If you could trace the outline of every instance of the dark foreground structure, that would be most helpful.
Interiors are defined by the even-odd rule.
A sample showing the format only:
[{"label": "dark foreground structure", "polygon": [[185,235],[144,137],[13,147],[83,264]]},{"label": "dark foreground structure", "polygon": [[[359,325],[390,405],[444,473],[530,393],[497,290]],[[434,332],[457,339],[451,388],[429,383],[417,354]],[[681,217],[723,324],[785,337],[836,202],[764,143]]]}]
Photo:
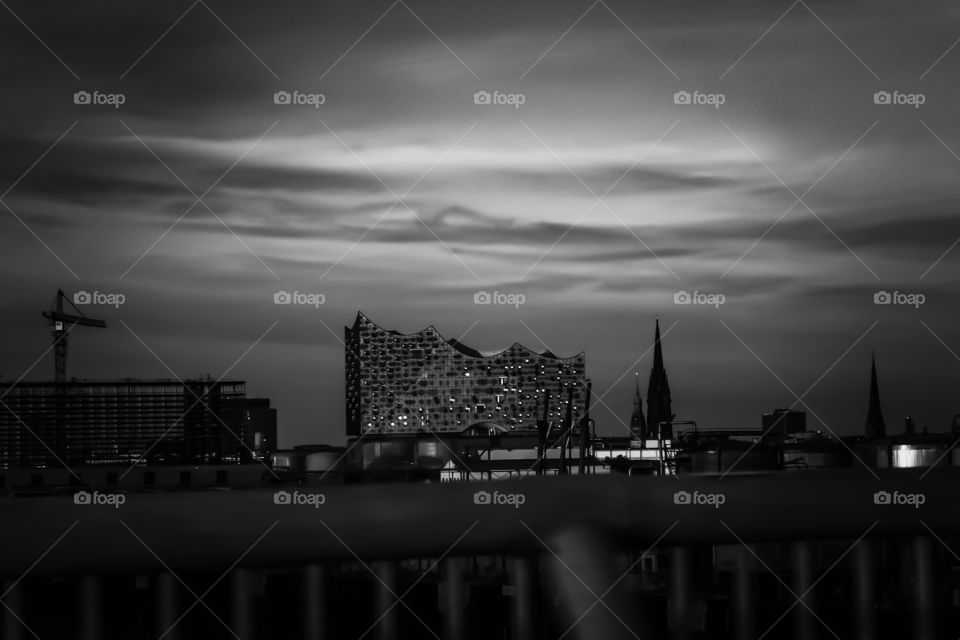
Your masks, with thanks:
[{"label": "dark foreground structure", "polygon": [[120,493],[89,488],[59,495],[0,499],[3,638],[243,638],[442,638],[449,640],[480,638],[800,638],[953,638],[960,632],[960,586],[957,555],[960,527],[956,498],[960,469],[945,466],[928,469],[865,469],[663,477],[590,476],[543,477],[493,483],[280,486],[268,489],[142,493]]}]

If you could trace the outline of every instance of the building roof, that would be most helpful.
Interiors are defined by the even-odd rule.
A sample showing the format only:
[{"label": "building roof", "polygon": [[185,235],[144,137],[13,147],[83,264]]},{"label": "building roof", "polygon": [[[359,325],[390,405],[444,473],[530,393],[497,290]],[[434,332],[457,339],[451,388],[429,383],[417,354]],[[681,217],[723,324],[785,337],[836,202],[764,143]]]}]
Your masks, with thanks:
[{"label": "building roof", "polygon": [[570,357],[561,357],[556,355],[548,349],[541,352],[537,352],[517,342],[500,351],[484,353],[465,345],[456,339],[446,339],[432,324],[422,330],[405,334],[398,331],[385,329],[373,321],[361,311],[358,311],[353,327],[347,327],[348,330],[356,330],[361,321],[366,321],[381,331],[388,334],[402,337],[425,336],[431,333],[438,335],[441,339],[461,354],[476,358],[495,358],[514,350],[521,350],[534,356],[547,358],[553,360],[570,360],[584,356],[584,350]]}]

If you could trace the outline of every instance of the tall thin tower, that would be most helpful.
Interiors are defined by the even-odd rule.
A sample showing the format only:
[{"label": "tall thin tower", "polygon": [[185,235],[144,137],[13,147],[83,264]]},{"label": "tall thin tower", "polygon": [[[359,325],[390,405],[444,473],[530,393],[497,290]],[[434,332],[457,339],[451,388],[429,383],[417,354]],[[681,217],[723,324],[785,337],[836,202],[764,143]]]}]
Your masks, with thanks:
[{"label": "tall thin tower", "polygon": [[882,413],[880,401],[875,356],[872,355],[868,413],[865,425],[865,434],[867,438],[885,437],[885,424]]},{"label": "tall thin tower", "polygon": [[[674,417],[668,380],[663,361],[659,323],[657,318],[655,332],[654,361],[650,376],[647,395],[647,425],[651,435],[656,434],[660,429],[660,423],[669,423]],[[672,439],[672,426],[665,424],[661,436],[665,439]]]},{"label": "tall thin tower", "polygon": [[641,393],[639,387],[639,379],[637,375],[635,378],[635,397],[630,422],[630,429],[634,438],[643,440],[647,438],[647,424],[643,413]]}]

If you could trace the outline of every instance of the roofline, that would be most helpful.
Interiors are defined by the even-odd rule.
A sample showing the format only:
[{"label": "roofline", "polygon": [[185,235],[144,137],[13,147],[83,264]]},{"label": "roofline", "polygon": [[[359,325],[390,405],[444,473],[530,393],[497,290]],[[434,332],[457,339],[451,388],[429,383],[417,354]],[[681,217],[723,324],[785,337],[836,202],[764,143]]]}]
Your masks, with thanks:
[{"label": "roofline", "polygon": [[497,352],[486,355],[474,349],[467,347],[455,339],[446,339],[433,323],[421,330],[409,333],[402,333],[395,330],[385,329],[361,311],[357,311],[357,316],[352,327],[344,327],[348,330],[355,330],[361,318],[365,319],[383,332],[404,337],[413,337],[431,330],[438,334],[444,342],[462,354],[472,357],[486,359],[500,357],[516,346],[534,355],[560,361],[572,360],[581,357],[585,357],[585,351],[581,351],[571,356],[565,357],[558,356],[548,349],[543,352],[537,352],[518,342],[514,342],[509,346]]}]

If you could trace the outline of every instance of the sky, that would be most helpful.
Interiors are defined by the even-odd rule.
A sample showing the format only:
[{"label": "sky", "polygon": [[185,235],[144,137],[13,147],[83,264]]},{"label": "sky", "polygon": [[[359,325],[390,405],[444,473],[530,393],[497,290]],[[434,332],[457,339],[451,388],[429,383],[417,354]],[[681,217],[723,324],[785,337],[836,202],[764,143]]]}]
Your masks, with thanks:
[{"label": "sky", "polygon": [[[71,335],[68,375],[81,378],[225,376],[247,380],[249,395],[269,397],[278,411],[281,445],[344,442],[344,329],[361,310],[381,326],[407,333],[429,326],[484,352],[517,343],[567,356],[585,351],[599,433],[626,436],[636,378],[645,389],[651,365],[654,322],[659,317],[676,418],[711,427],[759,427],[761,413],[790,406],[808,412],[808,427],[842,435],[861,433],[866,415],[871,351],[876,354],[887,430],[899,433],[907,414],[932,431],[944,431],[959,411],[960,131],[955,115],[960,98],[960,6],[947,2],[828,2],[633,3],[622,0],[458,3],[431,1],[307,2],[34,3],[6,0],[0,7],[0,145],[1,374],[3,381],[52,379],[49,329],[40,315],[58,291],[100,293],[83,312],[108,322],[107,330],[79,328]],[[298,292],[300,304],[274,304],[280,291]],[[474,304],[478,292],[500,293],[491,304]]]}]

